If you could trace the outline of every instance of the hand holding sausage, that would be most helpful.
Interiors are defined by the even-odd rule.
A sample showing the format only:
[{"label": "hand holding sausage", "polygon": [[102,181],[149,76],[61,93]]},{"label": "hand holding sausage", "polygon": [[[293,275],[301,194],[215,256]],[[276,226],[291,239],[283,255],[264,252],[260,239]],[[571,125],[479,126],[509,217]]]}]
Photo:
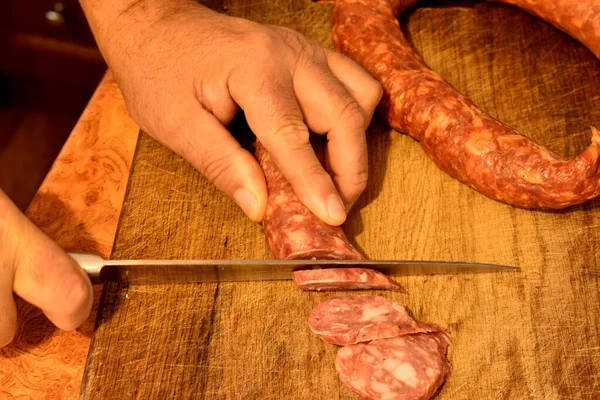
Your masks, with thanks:
[{"label": "hand holding sausage", "polygon": [[[365,188],[367,177],[367,155],[365,131],[381,95],[380,85],[357,64],[344,56],[327,50],[293,30],[226,16],[196,4],[182,1],[158,2],[149,1],[142,7],[125,0],[104,1],[82,0],[82,4],[104,55],[119,83],[132,116],[145,131],[188,160],[220,189],[234,199],[252,220],[261,221],[265,210],[267,195],[264,174],[253,156],[241,147],[226,129],[239,108],[243,108],[250,127],[268,151],[303,203],[322,220],[332,225],[339,225],[345,220],[346,212]],[[309,142],[309,130],[327,136],[326,163],[333,173],[328,174],[317,158]]]},{"label": "hand holding sausage", "polygon": [[49,319],[58,327],[65,330],[75,329],[87,318],[91,310],[93,297],[92,287],[88,277],[76,262],[40,231],[22,214],[4,193],[0,189],[0,348],[10,343],[14,337],[17,323],[17,312],[13,296],[13,292],[32,304],[40,308]]}]

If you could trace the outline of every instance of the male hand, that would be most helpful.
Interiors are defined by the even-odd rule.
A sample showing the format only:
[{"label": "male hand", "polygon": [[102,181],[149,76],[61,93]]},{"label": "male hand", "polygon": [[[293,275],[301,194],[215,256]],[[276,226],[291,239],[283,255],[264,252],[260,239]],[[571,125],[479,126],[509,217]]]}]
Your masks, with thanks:
[{"label": "male hand", "polygon": [[92,286],[90,280],[78,264],[28,220],[0,189],[0,347],[7,345],[14,337],[17,324],[17,313],[13,296],[13,292],[25,300],[41,309],[48,318],[58,327],[65,330],[75,329],[86,320],[91,310],[93,298]]},{"label": "male hand", "polygon": [[[347,212],[365,188],[368,174],[365,132],[381,95],[380,84],[357,64],[340,54],[327,50],[293,30],[261,24],[220,14],[192,2],[182,1],[80,0],[102,51],[121,88],[130,113],[143,130],[185,158],[220,189],[232,198],[252,220],[260,221],[264,213],[267,195],[263,172],[253,156],[239,145],[226,128],[240,107],[244,110],[249,126],[268,151],[303,203],[320,218],[331,225],[343,224]],[[327,173],[317,158],[309,142],[309,130],[327,137],[325,164],[332,174]]]}]

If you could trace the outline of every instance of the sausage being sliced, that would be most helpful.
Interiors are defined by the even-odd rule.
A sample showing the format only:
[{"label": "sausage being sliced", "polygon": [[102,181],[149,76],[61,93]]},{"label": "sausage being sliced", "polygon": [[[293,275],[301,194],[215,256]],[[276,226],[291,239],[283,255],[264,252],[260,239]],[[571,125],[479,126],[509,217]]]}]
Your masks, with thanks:
[{"label": "sausage being sliced", "polygon": [[403,306],[383,296],[374,296],[348,295],[331,298],[321,303],[314,309],[309,317],[308,323],[312,331],[325,341],[337,345],[345,345],[402,335],[424,332],[431,332],[444,330],[440,327],[432,324],[415,321]]},{"label": "sausage being sliced", "polygon": [[[267,208],[263,220],[263,227],[268,243],[276,258],[288,260],[301,259],[338,259],[361,260],[365,258],[349,241],[340,227],[331,226],[322,221],[303,205],[294,192],[293,188],[273,162],[265,148],[257,140],[256,145],[256,156],[265,174],[268,192]],[[398,284],[379,272],[363,268],[334,268],[330,269],[296,271],[292,275],[295,282],[302,290],[353,290],[366,289],[403,290]]]},{"label": "sausage being sliced", "polygon": [[450,342],[448,335],[442,331],[436,332],[398,336],[391,338],[375,340],[369,343],[363,343],[346,346],[339,349],[335,361],[335,367],[343,383],[365,399],[376,400],[410,400],[429,399],[451,374],[451,366],[445,355]]},{"label": "sausage being sliced", "polygon": [[[379,110],[393,128],[419,141],[424,151],[442,171],[493,199],[524,208],[559,209],[585,202],[600,195],[600,132],[592,127],[591,145],[577,157],[569,160],[543,147],[487,114],[428,67],[401,30],[397,17],[419,0],[336,0],[332,15],[333,39],[337,49],[355,60],[381,82],[384,92]],[[578,38],[600,57],[600,3],[590,0],[500,0],[522,7],[544,18],[554,19],[553,23]]]},{"label": "sausage being sliced", "polygon": [[329,268],[325,269],[300,270],[292,272],[292,277],[297,286],[303,290],[329,291],[352,290],[385,290],[404,291],[401,286],[380,272],[374,270],[363,268]]},{"label": "sausage being sliced", "polygon": [[294,192],[293,187],[275,165],[265,148],[257,140],[256,145],[256,156],[264,172],[267,184],[268,194],[267,206],[263,221],[263,228],[269,245],[276,258],[285,260],[306,259],[353,259],[358,260],[366,258],[352,246],[341,228],[328,225],[312,213],[308,208],[304,206]]}]

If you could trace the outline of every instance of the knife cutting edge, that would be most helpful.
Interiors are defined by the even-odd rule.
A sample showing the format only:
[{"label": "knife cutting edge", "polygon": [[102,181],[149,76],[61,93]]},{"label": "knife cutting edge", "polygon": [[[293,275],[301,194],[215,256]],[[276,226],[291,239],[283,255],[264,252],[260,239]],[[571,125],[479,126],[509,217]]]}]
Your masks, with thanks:
[{"label": "knife cutting edge", "polygon": [[518,267],[493,264],[466,262],[389,260],[106,260],[94,254],[76,253],[69,253],[80,265],[95,283],[110,281],[134,284],[192,283],[203,282],[270,280],[280,280],[291,279],[292,271],[303,268],[348,267],[363,267],[373,269],[389,275],[423,275],[446,274],[464,274],[520,271]]}]

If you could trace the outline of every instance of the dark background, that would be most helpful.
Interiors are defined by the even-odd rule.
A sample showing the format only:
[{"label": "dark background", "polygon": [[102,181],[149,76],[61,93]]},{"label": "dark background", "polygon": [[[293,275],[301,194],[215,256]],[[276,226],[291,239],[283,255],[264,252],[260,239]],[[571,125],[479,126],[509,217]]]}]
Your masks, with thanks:
[{"label": "dark background", "polygon": [[106,67],[77,0],[0,0],[0,188],[6,192],[21,209],[25,210],[49,169],[105,71]]}]

